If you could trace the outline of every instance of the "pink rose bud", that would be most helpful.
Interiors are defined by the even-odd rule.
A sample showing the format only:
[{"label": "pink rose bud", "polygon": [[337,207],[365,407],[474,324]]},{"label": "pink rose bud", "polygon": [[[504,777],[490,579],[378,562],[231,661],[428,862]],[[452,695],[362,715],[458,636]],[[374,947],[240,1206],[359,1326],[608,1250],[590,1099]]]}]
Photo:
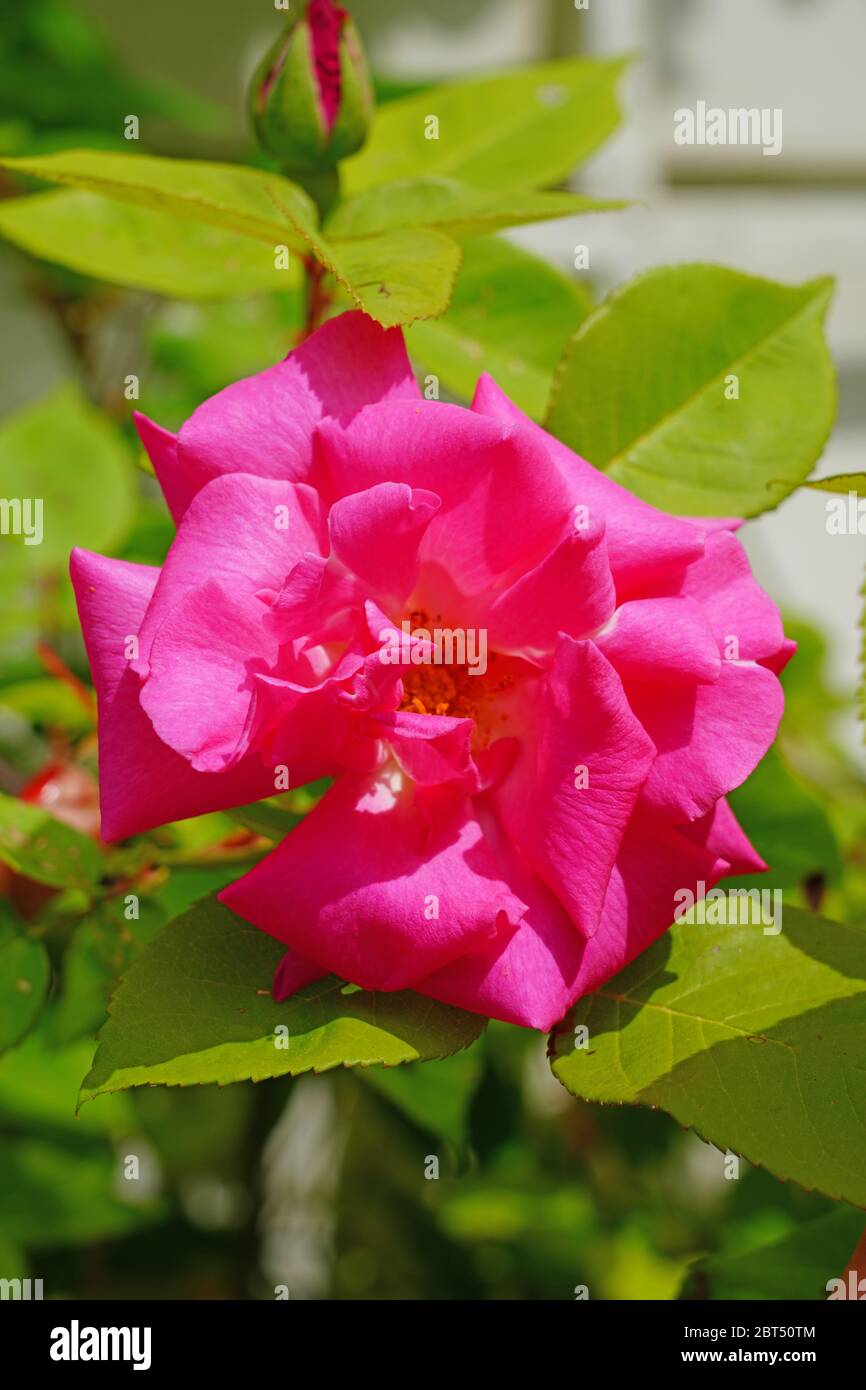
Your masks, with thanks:
[{"label": "pink rose bud", "polygon": [[366,60],[357,30],[348,12],[330,0],[310,0],[302,12],[294,18],[263,59],[254,75],[249,94],[249,109],[258,140],[265,151],[277,158],[288,173],[317,173],[328,170],[360,148],[366,137],[374,104]]}]

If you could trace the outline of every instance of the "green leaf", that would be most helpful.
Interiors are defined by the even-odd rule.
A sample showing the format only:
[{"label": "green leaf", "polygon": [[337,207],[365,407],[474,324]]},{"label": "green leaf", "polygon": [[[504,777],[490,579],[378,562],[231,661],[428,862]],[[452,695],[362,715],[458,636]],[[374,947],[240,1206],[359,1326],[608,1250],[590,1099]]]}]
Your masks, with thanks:
[{"label": "green leaf", "polygon": [[74,545],[97,551],[112,550],[122,541],[132,522],[135,494],[135,480],[131,454],[117,428],[85,401],[75,387],[66,385],[8,417],[0,430],[0,498],[41,500],[42,538],[39,542],[35,511],[30,516],[30,534],[37,543],[30,544],[23,533],[0,536],[0,567],[23,573],[67,568],[69,552]]},{"label": "green leaf", "polygon": [[44,1004],[50,981],[50,966],[46,952],[41,942],[23,932],[13,919],[10,910],[0,903],[0,1052],[13,1046],[30,1031]]},{"label": "green leaf", "polygon": [[297,291],[279,297],[264,295],[190,306],[165,305],[160,307],[149,325],[145,346],[161,376],[169,381],[176,380],[183,383],[179,389],[194,399],[214,394],[227,383],[259,372],[284,356],[292,335],[302,326],[301,294]]},{"label": "green leaf", "polygon": [[274,796],[243,806],[235,808],[227,812],[230,817],[255,833],[276,841],[280,840],[300,822],[301,816],[289,809],[282,797]]},{"label": "green leaf", "polygon": [[[786,906],[781,935],[765,936],[760,925],[712,926],[681,922],[611,982],[578,1003],[551,1042],[554,1075],[576,1096],[595,1102],[642,1104],[661,1108],[723,1150],[732,1150],[781,1178],[861,1206],[866,1205],[866,1169],[862,1163],[866,1125],[866,933]],[[580,1024],[589,1028],[588,1049],[576,1048],[573,1029]]]},{"label": "green leaf", "polygon": [[283,291],[295,288],[300,281],[300,261],[291,260],[287,269],[276,267],[273,250],[250,238],[211,224],[128,203],[121,203],[90,192],[70,190],[0,201],[0,234],[37,257],[63,265],[98,280],[184,299],[218,299],[263,291]]},{"label": "green leaf", "polygon": [[808,475],[822,451],[832,425],[836,402],[835,374],[822,330],[833,282],[824,278],[793,288],[711,265],[689,265],[649,271],[612,295],[583,324],[567,348],[555,380],[547,427],[578,453],[645,500],[665,510],[684,515],[754,515],[774,507]]},{"label": "green leaf", "polygon": [[[606,60],[561,60],[506,73],[434,87],[378,108],[369,140],[362,151],[343,165],[348,196],[391,181],[445,174],[483,189],[516,189],[560,183],[615,130],[619,117],[615,86],[626,64],[624,59]],[[430,116],[439,120],[438,138],[428,138]]]},{"label": "green leaf", "polygon": [[0,1233],[0,1268],[3,1272],[2,1277],[9,1279],[23,1279],[29,1277],[30,1269],[27,1258],[23,1251],[3,1233]]},{"label": "green leaf", "polygon": [[544,414],[554,370],[561,355],[563,343],[588,314],[591,304],[584,286],[500,237],[467,240],[464,247],[464,264],[450,308],[441,318],[412,327],[406,336],[411,353],[452,392],[470,400],[480,372],[489,371],[509,397],[530,416],[539,420]]},{"label": "green leaf", "polygon": [[272,248],[285,245],[290,252],[303,258],[311,254],[339,281],[351,302],[387,327],[443,312],[449,301],[460,260],[460,249],[452,239],[433,229],[396,230],[379,235],[329,243],[318,233],[316,207],[301,188],[276,174],[236,165],[80,150],[33,158],[0,160],[0,168],[96,193],[123,203],[184,218],[266,242]]},{"label": "green leaf", "polygon": [[418,1126],[449,1141],[459,1153],[465,1149],[470,1106],[481,1076],[482,1061],[477,1048],[470,1051],[464,1051],[430,1065],[419,1064],[395,1068],[370,1068],[363,1073],[365,1081],[411,1119]]},{"label": "green leaf", "polygon": [[205,161],[161,158],[147,155],[85,150],[74,150],[32,158],[0,159],[0,166],[24,175],[101,194],[117,201],[189,218],[273,244],[284,244],[303,255],[314,238],[317,218],[313,203],[301,188],[276,174],[241,166]]},{"label": "green leaf", "polygon": [[60,888],[85,888],[96,882],[101,874],[101,858],[98,848],[87,836],[55,819],[42,807],[0,794],[0,859],[15,871],[37,882]]},{"label": "green leaf", "polygon": [[328,235],[334,237],[368,235],[403,227],[431,227],[459,236],[476,236],[508,227],[625,207],[623,202],[596,199],[566,192],[525,190],[481,190],[449,178],[433,177],[404,180],[388,185],[387,190],[377,187],[339,204],[327,223]]},{"label": "green leaf", "polygon": [[814,480],[807,480],[803,485],[812,489],[826,492],[846,494],[854,491],[858,497],[866,497],[866,473],[852,473],[850,474],[837,474]]},{"label": "green leaf", "polygon": [[701,1298],[722,1299],[826,1300],[828,1279],[840,1277],[856,1245],[864,1224],[863,1211],[842,1205],[817,1218],[803,1222],[791,1231],[748,1250],[709,1256],[692,1267],[685,1292]]},{"label": "green leaf", "polygon": [[858,714],[860,719],[864,724],[864,741],[866,741],[866,577],[860,590],[860,595],[864,601],[860,621],[860,667],[861,679],[858,691]]},{"label": "green leaf", "polygon": [[381,235],[333,241],[327,244],[326,263],[339,282],[347,289],[350,300],[385,327],[410,324],[419,319],[439,316],[449,306],[461,260],[461,249],[453,239],[434,229],[417,228],[386,232]]},{"label": "green leaf", "polygon": [[[343,992],[343,984],[332,976],[308,986],[286,1002],[278,1005],[270,995],[274,971],[283,953],[281,944],[237,918],[211,896],[162,929],[135,962],[115,994],[92,1069],[82,1085],[82,1101],[99,1094],[142,1084],[218,1084],[348,1066],[397,1063],[448,1056],[478,1039],[486,1020],[408,992],[390,993]],[[284,1025],[288,1036],[275,1032]]]},{"label": "green leaf", "polygon": [[29,724],[60,729],[75,735],[81,735],[93,729],[94,719],[69,686],[55,679],[46,677],[25,680],[0,688],[0,706],[10,709],[25,718]]},{"label": "green leaf", "polygon": [[[842,860],[836,837],[822,801],[789,767],[778,749],[773,747],[742,786],[729,794],[730,804],[753,845],[769,866],[769,872],[747,877],[756,887],[798,886],[814,874],[835,883],[842,875]],[[739,880],[730,878],[724,886],[729,887]]]},{"label": "green leaf", "polygon": [[94,1037],[104,1021],[114,985],[165,920],[161,906],[152,900],[141,899],[138,906],[139,918],[127,919],[125,897],[115,896],[104,900],[96,907],[91,915],[77,926],[63,956],[61,988],[47,1021],[46,1032],[55,1045],[74,1041],[82,1037]]},{"label": "green leaf", "polygon": [[15,1050],[0,1057],[0,1127],[6,1133],[11,1127],[49,1136],[63,1130],[74,1135],[106,1136],[116,1140],[135,1132],[135,1113],[132,1097],[122,1093],[103,1097],[76,1116],[76,1105],[81,1077],[94,1058],[94,1041],[88,1040],[57,1048],[48,1043],[45,1024],[50,1024],[51,1010],[50,1005],[40,1023]]},{"label": "green leaf", "polygon": [[87,1244],[128,1233],[165,1215],[165,1209],[151,1198],[140,1203],[121,1200],[124,1195],[134,1199],[136,1183],[119,1183],[120,1159],[105,1145],[52,1141],[25,1136],[0,1139],[0,1161],[5,1179],[0,1186],[0,1225],[8,1239],[29,1247]]}]

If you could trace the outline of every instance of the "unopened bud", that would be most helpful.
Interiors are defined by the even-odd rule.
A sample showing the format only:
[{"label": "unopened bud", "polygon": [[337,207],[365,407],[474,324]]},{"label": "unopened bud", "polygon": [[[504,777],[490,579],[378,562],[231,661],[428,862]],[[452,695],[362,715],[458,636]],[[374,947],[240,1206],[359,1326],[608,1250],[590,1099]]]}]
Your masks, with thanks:
[{"label": "unopened bud", "polygon": [[372,92],[365,56],[355,25],[347,11],[329,0],[309,0],[302,13],[295,17],[261,62],[250,86],[249,109],[257,137],[263,149],[279,160],[284,170],[290,174],[315,174],[330,169],[360,148],[367,135],[373,108]]}]

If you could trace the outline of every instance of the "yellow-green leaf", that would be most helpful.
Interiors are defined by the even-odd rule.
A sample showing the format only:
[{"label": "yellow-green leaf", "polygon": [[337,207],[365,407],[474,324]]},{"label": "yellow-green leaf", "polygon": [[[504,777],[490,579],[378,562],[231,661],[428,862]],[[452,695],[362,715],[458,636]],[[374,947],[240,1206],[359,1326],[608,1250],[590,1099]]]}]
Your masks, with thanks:
[{"label": "yellow-green leaf", "polygon": [[547,427],[582,456],[648,502],[677,514],[752,516],[773,507],[807,477],[823,449],[836,411],[835,373],[822,330],[833,282],[825,277],[794,288],[713,265],[685,265],[649,271],[615,292],[583,323],[569,345],[555,379]]},{"label": "yellow-green leaf", "polygon": [[0,233],[25,251],[99,280],[183,299],[215,299],[267,291],[294,289],[300,282],[300,262],[296,256],[279,268],[272,248],[259,241],[210,223],[111,199],[87,191],[65,190],[0,201]]},{"label": "yellow-green leaf", "polygon": [[562,181],[615,130],[620,117],[615,86],[627,63],[624,59],[567,59],[438,86],[378,107],[369,141],[358,155],[344,162],[346,192],[350,195],[392,181],[446,174],[481,189],[510,189],[548,186]]}]

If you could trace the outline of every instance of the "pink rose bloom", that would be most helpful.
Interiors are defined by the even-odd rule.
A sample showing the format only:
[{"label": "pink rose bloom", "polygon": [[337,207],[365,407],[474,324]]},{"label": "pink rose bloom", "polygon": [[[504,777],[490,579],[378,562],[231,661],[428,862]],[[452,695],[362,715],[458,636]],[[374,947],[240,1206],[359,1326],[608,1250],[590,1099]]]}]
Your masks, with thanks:
[{"label": "pink rose bloom", "polygon": [[161,571],[76,550],[71,570],[98,697],[102,834],[112,841],[173,820],[272,796],[286,770],[291,787],[326,776],[336,779],[313,811],[264,860],[220,895],[229,908],[286,945],[274,987],[279,998],[330,972],[372,991],[405,989],[512,1023],[547,1030],[576,998],[604,983],[662,933],[673,919],[676,891],[764,868],[723,798],[753,771],[774,738],[784,702],[777,674],[791,653],[776,607],[756,583],[730,522],[679,520],[642,503],[527,419],[485,375],[470,409],[421,399],[399,330],[386,331],[359,313],[329,321],[286,360],[206,401],[175,436],[142,417],[137,425],[179,530]]}]

